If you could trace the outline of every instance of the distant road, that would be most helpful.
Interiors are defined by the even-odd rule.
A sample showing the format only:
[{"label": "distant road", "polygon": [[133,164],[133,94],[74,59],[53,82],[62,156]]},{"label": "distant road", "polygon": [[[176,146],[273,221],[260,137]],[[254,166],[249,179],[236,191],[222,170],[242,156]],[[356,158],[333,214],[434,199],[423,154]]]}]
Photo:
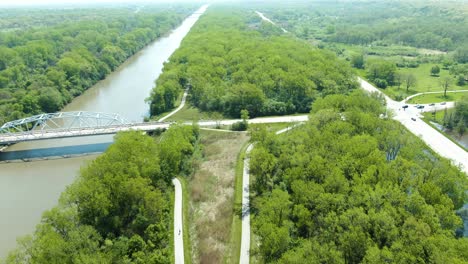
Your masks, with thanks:
[{"label": "distant road", "polygon": [[[444,91],[435,91],[431,92],[425,92],[419,93],[409,96],[403,100],[406,102],[415,97],[426,94],[435,94],[444,93]],[[447,91],[447,93],[453,93],[468,92],[468,90],[457,90],[453,91]]]},{"label": "distant road", "polygon": [[[273,25],[277,26],[276,23],[275,23],[265,16],[264,15],[264,14],[258,11],[255,11],[257,14],[258,15],[264,20],[272,24]],[[285,29],[281,27],[280,28],[284,33],[288,33],[289,32]]]},{"label": "distant road", "polygon": [[[438,131],[420,119],[420,110],[410,106],[405,110],[401,108],[406,103],[394,101],[384,94],[387,104],[387,108],[393,111],[395,115],[393,118],[403,124],[407,129],[420,138],[436,152],[442,156],[451,160],[454,165],[461,167],[461,170],[468,174],[468,153],[443,135]],[[383,94],[375,87],[363,79],[359,78],[362,89],[371,92],[377,92]],[[438,104],[438,108],[442,108],[446,107]],[[415,118],[415,122],[410,118]]]}]

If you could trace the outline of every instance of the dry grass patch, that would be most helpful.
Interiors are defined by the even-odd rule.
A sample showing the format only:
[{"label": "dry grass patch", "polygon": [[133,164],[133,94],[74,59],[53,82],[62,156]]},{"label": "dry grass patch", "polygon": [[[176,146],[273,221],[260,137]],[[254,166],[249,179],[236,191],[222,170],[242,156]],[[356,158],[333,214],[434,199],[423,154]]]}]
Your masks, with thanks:
[{"label": "dry grass patch", "polygon": [[191,201],[190,202],[192,250],[192,258],[194,263],[222,263],[230,260],[229,256],[232,254],[230,242],[234,208],[234,196],[235,168],[238,155],[244,143],[248,141],[248,137],[246,133],[236,132],[231,133],[212,131],[201,131],[201,142],[203,145],[203,159],[198,170],[193,175],[190,184]]}]

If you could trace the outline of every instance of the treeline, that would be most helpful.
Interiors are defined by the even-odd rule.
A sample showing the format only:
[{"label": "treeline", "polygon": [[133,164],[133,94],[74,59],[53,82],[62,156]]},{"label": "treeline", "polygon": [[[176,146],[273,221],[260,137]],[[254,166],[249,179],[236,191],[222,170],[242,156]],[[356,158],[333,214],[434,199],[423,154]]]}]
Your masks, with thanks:
[{"label": "treeline", "polygon": [[464,263],[468,261],[468,240],[461,237],[463,233],[461,217],[454,212],[464,205],[468,186],[467,175],[436,154],[397,122],[378,117],[385,111],[381,99],[357,91],[349,96],[333,95],[317,100],[313,105],[309,122],[287,133],[277,136],[261,130],[253,131],[252,138],[257,144],[252,152],[250,169],[254,177],[252,189],[255,193],[252,204],[254,234],[259,237],[259,248],[252,253],[267,263],[321,263]]},{"label": "treeline", "polygon": [[360,1],[356,0],[347,2],[301,2],[279,9],[270,5],[264,6],[267,11],[267,15],[271,15],[274,21],[279,21],[282,25],[302,38],[320,39],[329,42],[337,42],[358,45],[381,45],[385,46],[393,44],[447,51],[452,51],[468,43],[468,19],[466,8],[459,8],[464,4],[455,2],[445,3],[427,3],[419,1]]},{"label": "treeline", "polygon": [[453,112],[445,109],[444,114],[443,121],[442,125],[446,128],[450,130],[455,131],[461,137],[467,132],[468,128],[468,96],[464,96],[461,100],[456,102],[455,107]]},{"label": "treeline", "polygon": [[[0,32],[0,123],[44,112],[55,112],[98,81],[102,79],[126,59],[158,37],[167,32],[181,22],[184,17],[189,14],[192,8],[180,7],[174,10],[170,8],[154,10],[150,12],[142,12],[135,14],[134,10],[116,11],[118,15],[114,14],[111,9],[100,9],[100,18],[89,20],[81,20],[81,16],[77,16],[78,21],[63,23],[50,27],[44,27],[8,32]],[[47,11],[42,15],[47,16]]]},{"label": "treeline", "polygon": [[346,93],[358,86],[351,69],[346,63],[338,60],[334,54],[311,47],[308,43],[282,36],[279,29],[263,22],[254,12],[242,10],[237,8],[212,8],[201,18],[184,40],[181,46],[171,57],[150,96],[151,114],[155,116],[172,108],[182,89],[190,88],[190,103],[204,111],[218,111],[228,116],[239,117],[241,109],[246,109],[251,117],[266,115],[279,115],[310,111],[310,103],[320,96],[336,93]]},{"label": "treeline", "polygon": [[8,256],[6,263],[146,263],[171,263],[173,259],[172,225],[173,221],[173,192],[171,181],[173,177],[191,172],[191,157],[198,145],[198,127],[174,125],[156,140],[139,132],[129,132],[118,134],[113,145],[103,154],[82,170],[77,180],[63,193],[58,206],[44,213],[41,222],[37,227],[34,235],[20,239],[18,248]]}]

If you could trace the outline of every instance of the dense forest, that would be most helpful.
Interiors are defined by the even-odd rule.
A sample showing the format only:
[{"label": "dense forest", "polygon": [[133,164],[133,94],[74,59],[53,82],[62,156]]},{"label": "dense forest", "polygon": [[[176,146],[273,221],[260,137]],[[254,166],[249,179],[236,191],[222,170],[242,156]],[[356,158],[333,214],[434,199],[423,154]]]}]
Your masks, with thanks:
[{"label": "dense forest", "polygon": [[319,39],[330,42],[337,42],[361,45],[387,45],[396,44],[447,51],[452,51],[468,44],[468,10],[462,3],[452,2],[446,4],[442,3],[415,1],[355,1],[335,1],[301,2],[293,4],[284,5],[280,8],[270,6],[271,13],[266,13],[287,29],[302,38]]},{"label": "dense forest", "polygon": [[18,248],[9,255],[7,263],[143,263],[171,263],[173,259],[172,231],[173,193],[171,181],[175,176],[191,173],[192,168],[191,161],[192,154],[198,146],[198,127],[174,125],[156,140],[139,132],[129,132],[118,134],[113,145],[103,154],[82,170],[77,180],[63,193],[58,206],[44,213],[41,223],[37,227],[34,235],[20,239]]},{"label": "dense forest", "polygon": [[[357,68],[360,75],[366,78],[394,99],[401,100],[409,95],[424,91],[433,91],[442,89],[442,85],[437,84],[447,80],[456,90],[468,83],[468,6],[465,1],[430,2],[418,1],[372,1],[354,0],[350,1],[326,2],[327,1],[312,2],[298,1],[293,4],[269,3],[258,4],[253,7],[261,10],[269,17],[298,37],[306,40],[317,47],[333,51],[341,58],[349,61],[353,67]],[[440,69],[435,74],[431,72],[421,72],[429,66]],[[443,72],[439,79],[438,72]]]},{"label": "dense forest", "polygon": [[285,134],[278,136],[259,130],[253,132],[252,137],[256,144],[252,152],[250,169],[254,177],[252,190],[256,193],[252,201],[254,233],[258,236],[260,247],[252,253],[267,263],[304,263],[305,258],[310,263],[466,263],[468,259],[468,240],[462,237],[462,220],[455,212],[465,201],[468,182],[464,173],[436,154],[397,122],[378,117],[384,110],[382,99],[357,91],[350,95],[332,95],[316,101],[313,105],[309,122]]},{"label": "dense forest", "polygon": [[165,65],[163,73],[159,78],[149,100],[151,104],[151,114],[156,115],[173,108],[176,100],[183,89],[190,88],[190,102],[201,110],[223,112],[226,116],[239,117],[241,109],[246,109],[251,117],[266,115],[279,115],[310,111],[311,102],[317,98],[328,94],[345,93],[357,87],[354,75],[347,63],[337,59],[333,53],[314,48],[304,41],[293,39],[287,36],[283,36],[278,28],[264,22],[253,12],[234,7],[228,8],[218,8],[212,7],[198,22],[184,40],[181,46],[171,57],[169,62]]},{"label": "dense forest", "polygon": [[[191,12],[193,8],[183,7],[164,7],[150,8],[135,14],[135,10],[121,9],[77,10],[60,13],[56,11],[42,10],[42,24],[34,26],[37,13],[33,12],[31,20],[32,25],[19,24],[17,29],[2,28],[0,35],[0,123],[44,112],[54,112],[60,109],[74,97],[78,95],[103,78],[130,56],[178,24]],[[20,13],[17,19],[10,16],[7,25],[15,24],[14,21],[22,21]],[[70,13],[67,19],[61,19],[66,13]]]}]

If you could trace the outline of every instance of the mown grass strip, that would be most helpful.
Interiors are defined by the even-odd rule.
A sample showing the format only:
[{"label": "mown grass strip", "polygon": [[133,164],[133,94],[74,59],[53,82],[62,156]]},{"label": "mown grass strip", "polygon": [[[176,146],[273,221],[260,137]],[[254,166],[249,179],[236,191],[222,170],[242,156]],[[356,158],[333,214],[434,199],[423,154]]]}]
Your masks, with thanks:
[{"label": "mown grass strip", "polygon": [[229,263],[238,263],[240,256],[241,241],[242,231],[242,222],[241,218],[242,208],[242,189],[243,181],[242,183],[243,173],[243,169],[245,154],[247,147],[250,143],[246,142],[242,147],[238,155],[235,171],[235,183],[234,204],[234,208],[235,212],[233,215],[233,219],[231,233],[231,258]]}]

